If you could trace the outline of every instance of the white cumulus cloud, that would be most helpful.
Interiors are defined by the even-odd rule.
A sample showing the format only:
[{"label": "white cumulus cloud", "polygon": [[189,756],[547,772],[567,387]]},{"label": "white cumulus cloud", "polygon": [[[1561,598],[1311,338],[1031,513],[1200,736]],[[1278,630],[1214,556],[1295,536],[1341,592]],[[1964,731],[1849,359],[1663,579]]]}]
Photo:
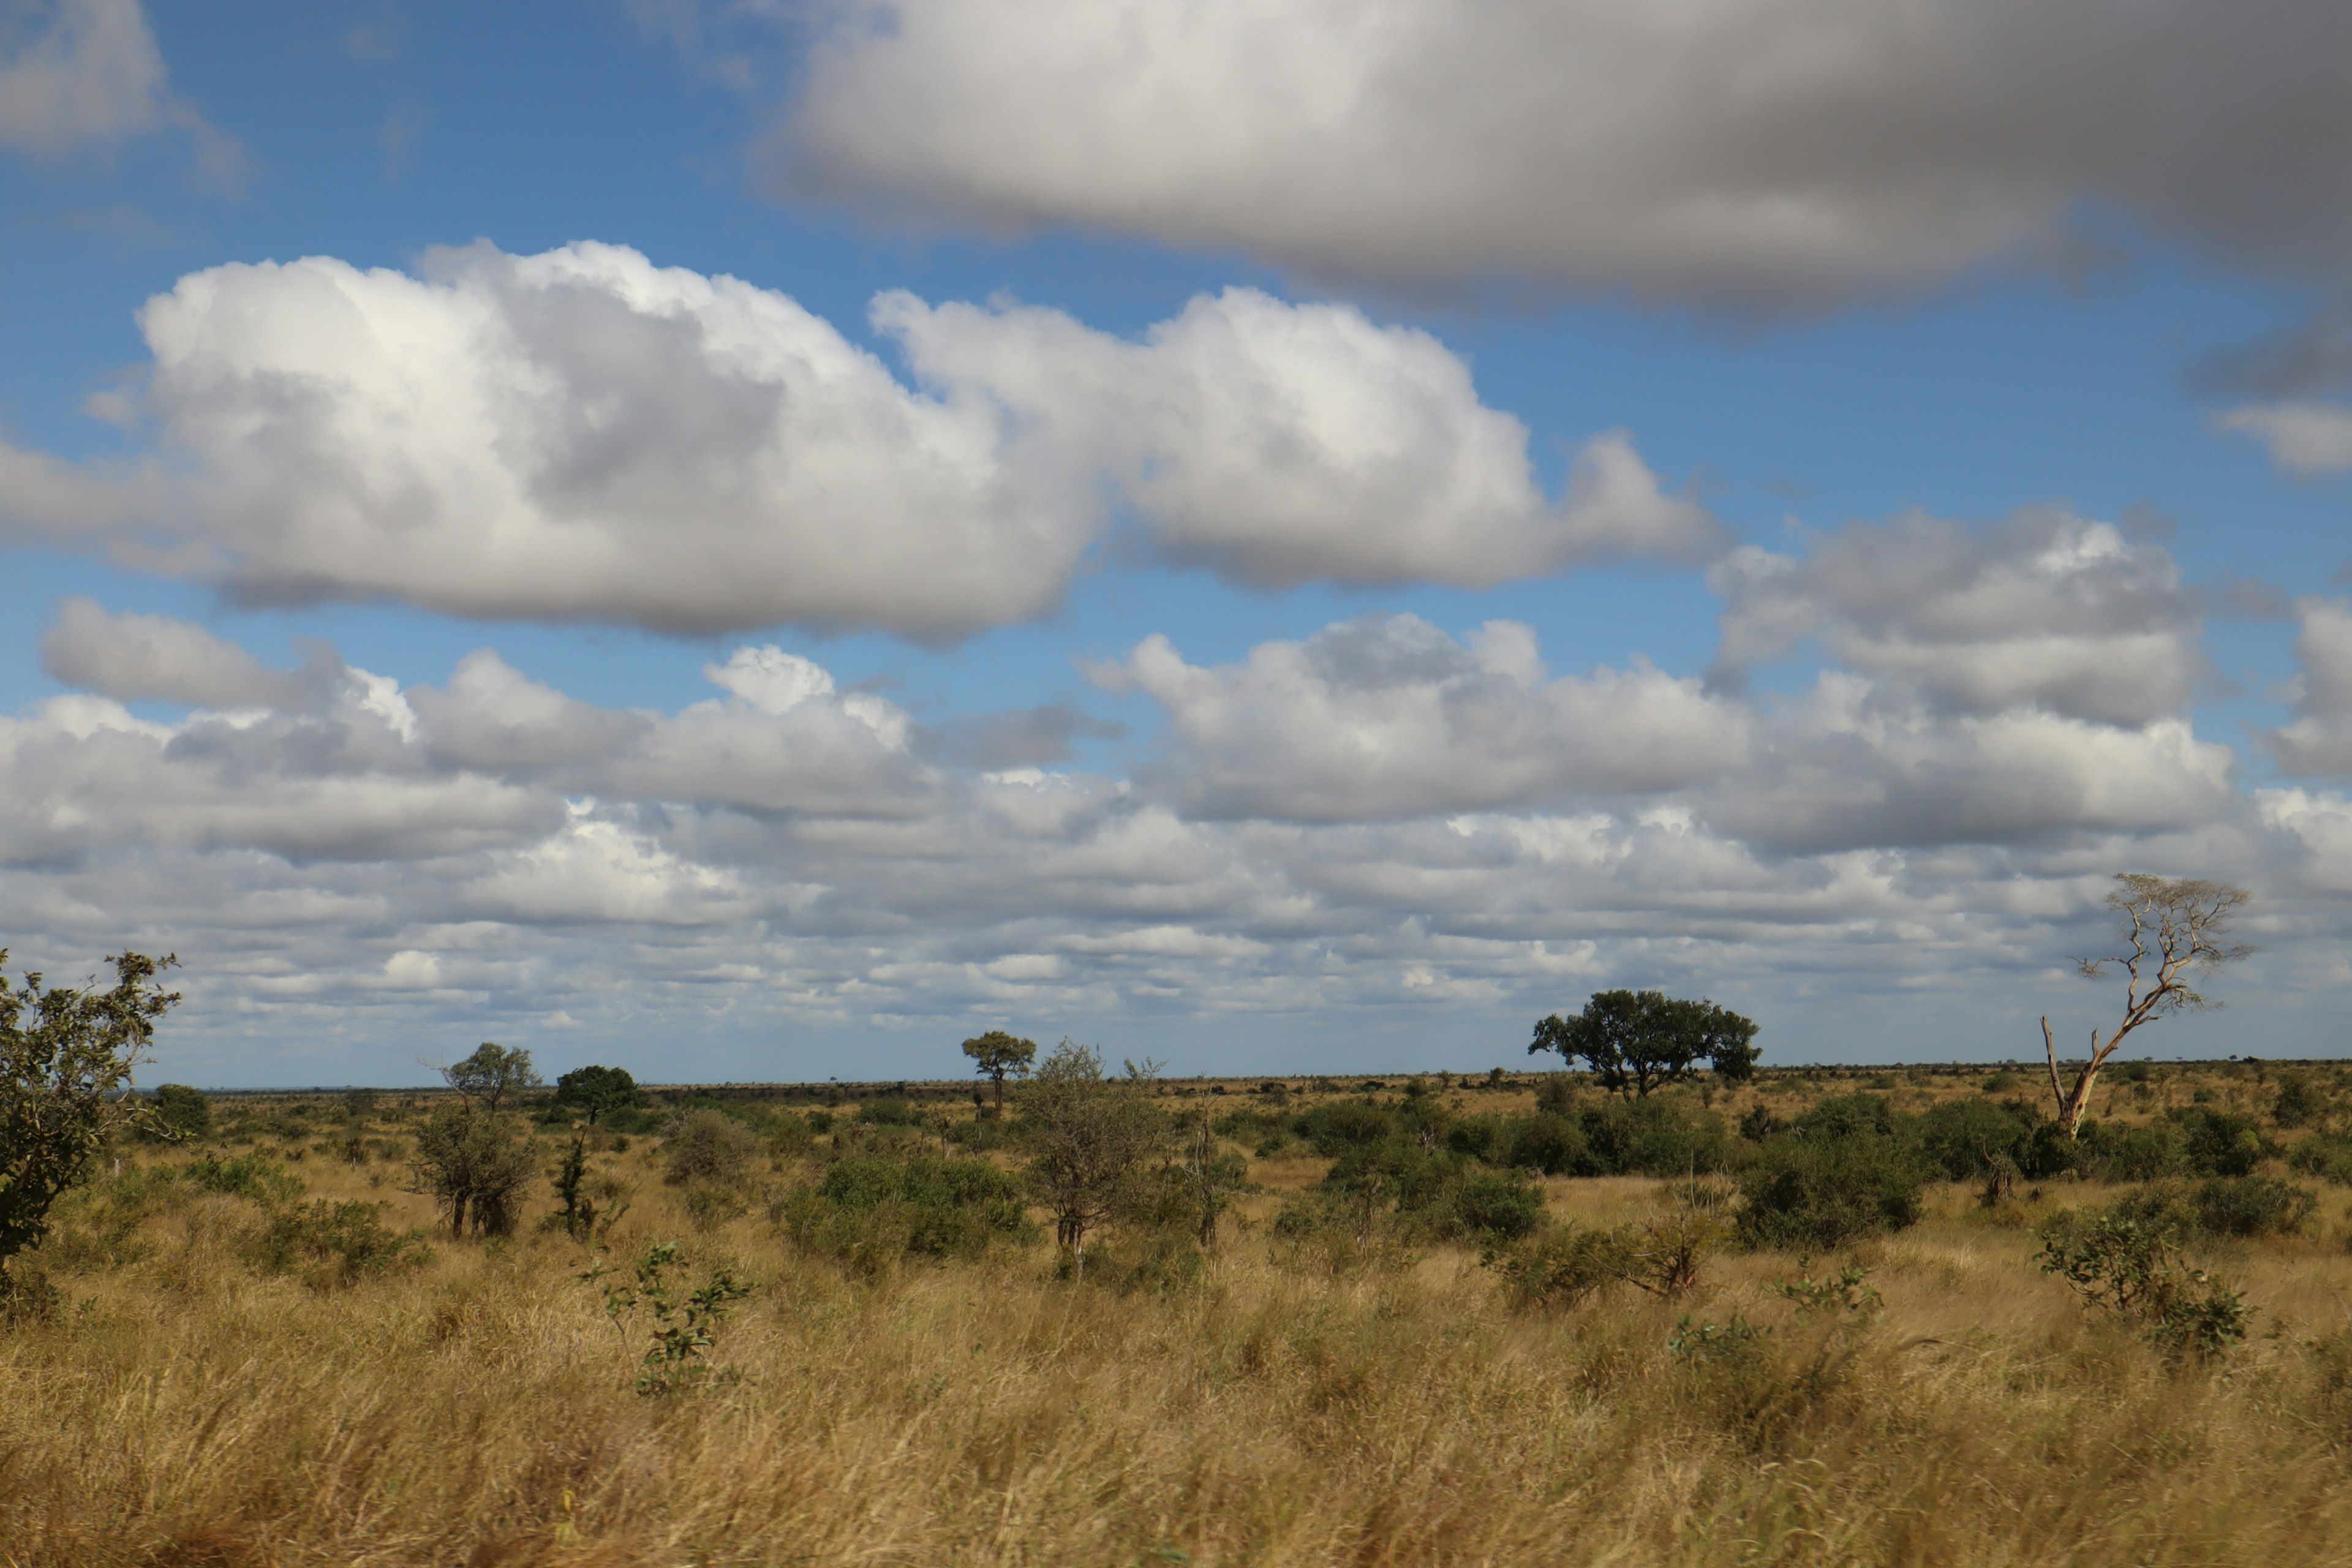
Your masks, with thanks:
[{"label": "white cumulus cloud", "polygon": [[2083,212],[2117,211],[2234,260],[2336,274],[2352,237],[2341,197],[2352,174],[2352,12],[2286,0],[2239,9],[2172,0],[2115,5],[2072,0],[1699,0],[1671,5],[1595,0],[1306,0],[1281,5],[1213,0],[1178,5],[1076,0],[840,0],[805,63],[774,149],[785,184],[897,213],[993,229],[1076,222],[1216,250],[1234,247],[1321,272],[1412,283],[1514,274],[1668,300],[1803,308],[1934,285],[1987,262],[2073,263],[2085,248]]},{"label": "white cumulus cloud", "polygon": [[477,247],[431,253],[417,276],[319,258],[195,272],[140,313],[153,363],[133,407],[162,433],[146,462],[84,468],[0,447],[0,522],[47,541],[110,547],[121,560],[215,582],[247,603],[390,598],[458,616],[621,622],[688,635],[788,623],[943,639],[1043,616],[1055,605],[1126,499],[1152,549],[1255,586],[1432,581],[1480,585],[1622,556],[1701,559],[1717,548],[1717,526],[1698,505],[1665,491],[1621,432],[1592,440],[1557,500],[1537,485],[1521,422],[1481,404],[1464,363],[1425,332],[1375,324],[1351,307],[1286,304],[1246,289],[1202,299],[1131,343],[1049,310],[928,305],[900,293],[876,301],[876,327],[903,346],[916,386],[786,296],[735,279],[656,267],[626,247],[582,244],[529,258]]}]

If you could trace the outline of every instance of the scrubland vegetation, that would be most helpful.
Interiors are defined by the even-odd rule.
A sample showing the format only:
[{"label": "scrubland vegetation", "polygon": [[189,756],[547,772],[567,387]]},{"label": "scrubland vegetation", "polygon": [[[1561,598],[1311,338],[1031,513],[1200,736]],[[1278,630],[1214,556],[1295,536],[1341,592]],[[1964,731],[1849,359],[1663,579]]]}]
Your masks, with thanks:
[{"label": "scrubland vegetation", "polygon": [[[1130,1079],[1056,1052],[995,1111],[994,1084],[650,1092],[604,1079],[439,1093],[157,1098],[53,1209],[46,1238],[10,1260],[12,1319],[0,1332],[0,1560],[21,1563],[2324,1563],[2352,1558],[2352,1076],[2330,1066],[2117,1064],[2079,1142],[2054,1130],[2042,1069],[1769,1070],[1612,1095],[1585,1072],[1206,1083]],[[462,1166],[503,1198],[452,1190]]]}]

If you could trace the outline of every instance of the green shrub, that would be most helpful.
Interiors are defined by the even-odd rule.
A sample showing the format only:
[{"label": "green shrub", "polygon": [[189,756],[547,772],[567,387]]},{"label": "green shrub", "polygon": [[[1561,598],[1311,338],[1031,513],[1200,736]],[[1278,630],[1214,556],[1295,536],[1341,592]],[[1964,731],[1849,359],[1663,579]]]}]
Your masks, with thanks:
[{"label": "green shrub", "polygon": [[1826,1097],[1801,1110],[1790,1121],[1793,1131],[1809,1138],[1843,1139],[1862,1135],[1893,1137],[1898,1131],[1901,1120],[1889,1100],[1882,1094],[1853,1093]]},{"label": "green shrub", "polygon": [[2001,1161],[2021,1169],[2032,1127],[2004,1106],[1976,1099],[1960,1099],[1940,1102],[1919,1116],[1915,1128],[1921,1152],[1927,1163],[1952,1181],[1978,1181],[2000,1167]]},{"label": "green shrub", "polygon": [[2165,1230],[2115,1213],[2084,1215],[2067,1212],[2042,1228],[2042,1248],[2037,1258],[2045,1271],[2063,1277],[2088,1303],[2137,1322],[2158,1348],[2169,1353],[2208,1356],[2223,1353],[2244,1338],[2247,1312],[2242,1295],[2184,1260],[2177,1244]]},{"label": "green shrub", "polygon": [[1740,1239],[1750,1247],[1814,1252],[1833,1249],[1866,1235],[1902,1229],[1917,1221],[1923,1176],[1916,1157],[1897,1140],[1884,1136],[1811,1137],[1791,1133],[1772,1138],[1738,1178],[1745,1204],[1737,1219]]},{"label": "green shrub", "polygon": [[268,1205],[297,1199],[304,1191],[303,1184],[275,1162],[256,1152],[225,1162],[209,1155],[198,1159],[182,1171],[182,1177],[202,1191],[241,1196]]},{"label": "green shrub", "polygon": [[1387,1110],[1369,1100],[1357,1100],[1321,1103],[1298,1115],[1291,1124],[1319,1157],[1337,1158],[1349,1151],[1385,1142],[1396,1130],[1396,1121]]},{"label": "green shrub", "polygon": [[1547,1215],[1543,1192],[1516,1174],[1486,1171],[1465,1178],[1453,1196],[1454,1214],[1462,1229],[1474,1238],[1490,1241],[1508,1240],[1525,1237],[1539,1228]]},{"label": "green shrub", "polygon": [[2272,1120],[2282,1127],[2301,1127],[2317,1119],[2327,1108],[2326,1097],[2315,1087],[2307,1074],[2296,1070],[2281,1074],[2272,1109]]},{"label": "green shrub", "polygon": [[2083,1124],[2079,1144],[2079,1164],[2112,1181],[2151,1181],[2185,1173],[2191,1168],[2186,1141],[2176,1123],[2142,1127],[2090,1121]]},{"label": "green shrub", "polygon": [[2257,1128],[2249,1118],[2193,1106],[2179,1115],[2189,1171],[2196,1174],[2212,1176],[2242,1176],[2251,1174],[2267,1151]]},{"label": "green shrub", "polygon": [[792,1193],[777,1205],[776,1218],[795,1245],[870,1273],[883,1271],[907,1257],[935,1258],[974,1256],[999,1243],[1029,1240],[1034,1235],[1019,1179],[985,1161],[915,1156],[907,1158],[850,1157],[833,1163],[814,1186]]},{"label": "green shrub", "polygon": [[2211,1177],[2192,1189],[2170,1184],[2153,1185],[2118,1200],[2106,1213],[2177,1239],[2196,1236],[2259,1237],[2298,1234],[2316,1212],[2316,1194],[2272,1177]]},{"label": "green shrub", "polygon": [[1547,1229],[1514,1247],[1490,1252],[1484,1261],[1501,1275],[1512,1294],[1523,1305],[1572,1310],[1622,1279],[1625,1267],[1623,1241],[1617,1232],[1593,1229],[1570,1223]]},{"label": "green shrub", "polygon": [[672,1122],[664,1146],[665,1181],[673,1185],[740,1184],[761,1146],[758,1136],[739,1121],[713,1109],[698,1109]]},{"label": "green shrub", "polygon": [[205,1137],[211,1129],[211,1104],[208,1097],[190,1086],[176,1084],[159,1085],[152,1095],[152,1120],[140,1127],[140,1136],[144,1142],[183,1142]]},{"label": "green shrub", "polygon": [[1591,1163],[1591,1150],[1580,1124],[1568,1115],[1539,1113],[1506,1123],[1497,1141],[1502,1163],[1515,1169],[1538,1170],[1549,1176],[1583,1173]]},{"label": "green shrub", "polygon": [[1579,1118],[1590,1152],[1581,1174],[1645,1174],[1666,1177],[1723,1170],[1727,1161],[1727,1145],[1722,1121],[1709,1112],[1693,1110],[1678,1099],[1654,1095],[1629,1102],[1614,1100],[1586,1107]]},{"label": "green shrub", "polygon": [[276,1208],[247,1246],[256,1265],[274,1272],[299,1274],[314,1289],[347,1286],[363,1278],[429,1261],[431,1252],[419,1233],[393,1231],[382,1222],[380,1203],[318,1201]]},{"label": "green shrub", "polygon": [[2286,1153],[2286,1162],[2293,1169],[2342,1184],[2352,1185],[2352,1141],[2336,1134],[2315,1133],[2299,1140]]}]

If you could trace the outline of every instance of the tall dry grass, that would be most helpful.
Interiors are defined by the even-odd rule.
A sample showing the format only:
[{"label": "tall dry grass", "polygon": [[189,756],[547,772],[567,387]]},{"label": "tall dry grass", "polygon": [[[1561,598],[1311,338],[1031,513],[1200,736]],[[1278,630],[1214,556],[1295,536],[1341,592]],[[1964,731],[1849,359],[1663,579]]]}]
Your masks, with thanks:
[{"label": "tall dry grass", "polygon": [[[583,1253],[559,1236],[452,1246],[415,1273],[320,1291],[239,1261],[252,1205],[184,1193],[102,1258],[86,1238],[51,1249],[68,1306],[56,1321],[0,1331],[0,1561],[24,1568],[121,1564],[1475,1564],[2278,1565],[2352,1562],[2352,1358],[2344,1330],[2352,1258],[2315,1241],[2242,1250],[2231,1260],[2269,1330],[2222,1367],[2170,1364],[2124,1330],[2091,1319],[2030,1264],[2031,1235],[1976,1221],[1958,1194],[1927,1224],[1865,1252],[1885,1310],[1846,1330],[1801,1321],[1765,1285],[1793,1259],[1719,1258],[1700,1298],[1673,1305],[1619,1296],[1569,1318],[1515,1310],[1469,1254],[1442,1250],[1392,1272],[1332,1272],[1286,1254],[1263,1229],[1235,1237],[1194,1285],[1128,1293],[1053,1279],[1045,1250],[864,1281],[789,1252],[756,1214],[698,1233],[639,1149],[640,1197],[613,1250],[676,1235],[699,1268],[730,1265],[761,1287],[720,1337],[716,1360],[740,1375],[683,1398],[645,1399],[630,1390],[636,1353],[577,1277]],[[1554,1209],[1605,1217],[1640,1210],[1651,1183],[1555,1183]],[[1682,1314],[1768,1330],[1748,1348],[1679,1358],[1667,1348]],[[358,1172],[311,1168],[320,1195],[387,1195]]]}]

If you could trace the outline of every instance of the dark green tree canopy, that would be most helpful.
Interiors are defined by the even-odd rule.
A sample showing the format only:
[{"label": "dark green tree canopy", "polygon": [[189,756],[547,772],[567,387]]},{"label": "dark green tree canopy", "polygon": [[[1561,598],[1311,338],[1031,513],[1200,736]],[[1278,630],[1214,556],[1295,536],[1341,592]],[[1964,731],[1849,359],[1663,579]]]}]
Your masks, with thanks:
[{"label": "dark green tree canopy", "polygon": [[1556,1013],[1537,1023],[1528,1052],[1557,1051],[1567,1060],[1582,1059],[1605,1087],[1622,1095],[1643,1097],[1658,1088],[1694,1077],[1703,1060],[1722,1079],[1739,1082],[1751,1077],[1759,1050],[1752,1042],[1759,1025],[1710,1001],[1669,998],[1661,992],[1616,990],[1595,994],[1581,1013],[1564,1018]]},{"label": "dark green tree canopy", "polygon": [[0,973],[0,1279],[9,1258],[45,1236],[52,1204],[85,1175],[92,1158],[119,1129],[154,1125],[154,1107],[126,1095],[133,1070],[145,1058],[156,1024],[181,998],[154,982],[158,973],[178,961],[126,952],[110,959],[119,978],[111,988],[47,986],[40,973],[27,973],[14,985]]},{"label": "dark green tree canopy", "polygon": [[158,1086],[151,1097],[158,1141],[174,1141],[205,1136],[210,1129],[210,1100],[199,1090],[186,1085],[168,1083]]},{"label": "dark green tree canopy", "polygon": [[1004,1079],[1008,1075],[1025,1078],[1038,1051],[1034,1042],[998,1029],[962,1041],[961,1051],[976,1062],[976,1071],[993,1079],[999,1108],[1003,1106]]},{"label": "dark green tree canopy", "polygon": [[604,1112],[632,1108],[640,1103],[640,1094],[633,1077],[626,1069],[590,1064],[558,1076],[554,1099],[558,1104],[584,1110],[592,1127]]},{"label": "dark green tree canopy", "polygon": [[478,1102],[494,1113],[507,1099],[541,1086],[543,1081],[532,1067],[530,1052],[525,1048],[509,1048],[487,1041],[469,1056],[439,1070],[448,1085],[468,1102]]}]

